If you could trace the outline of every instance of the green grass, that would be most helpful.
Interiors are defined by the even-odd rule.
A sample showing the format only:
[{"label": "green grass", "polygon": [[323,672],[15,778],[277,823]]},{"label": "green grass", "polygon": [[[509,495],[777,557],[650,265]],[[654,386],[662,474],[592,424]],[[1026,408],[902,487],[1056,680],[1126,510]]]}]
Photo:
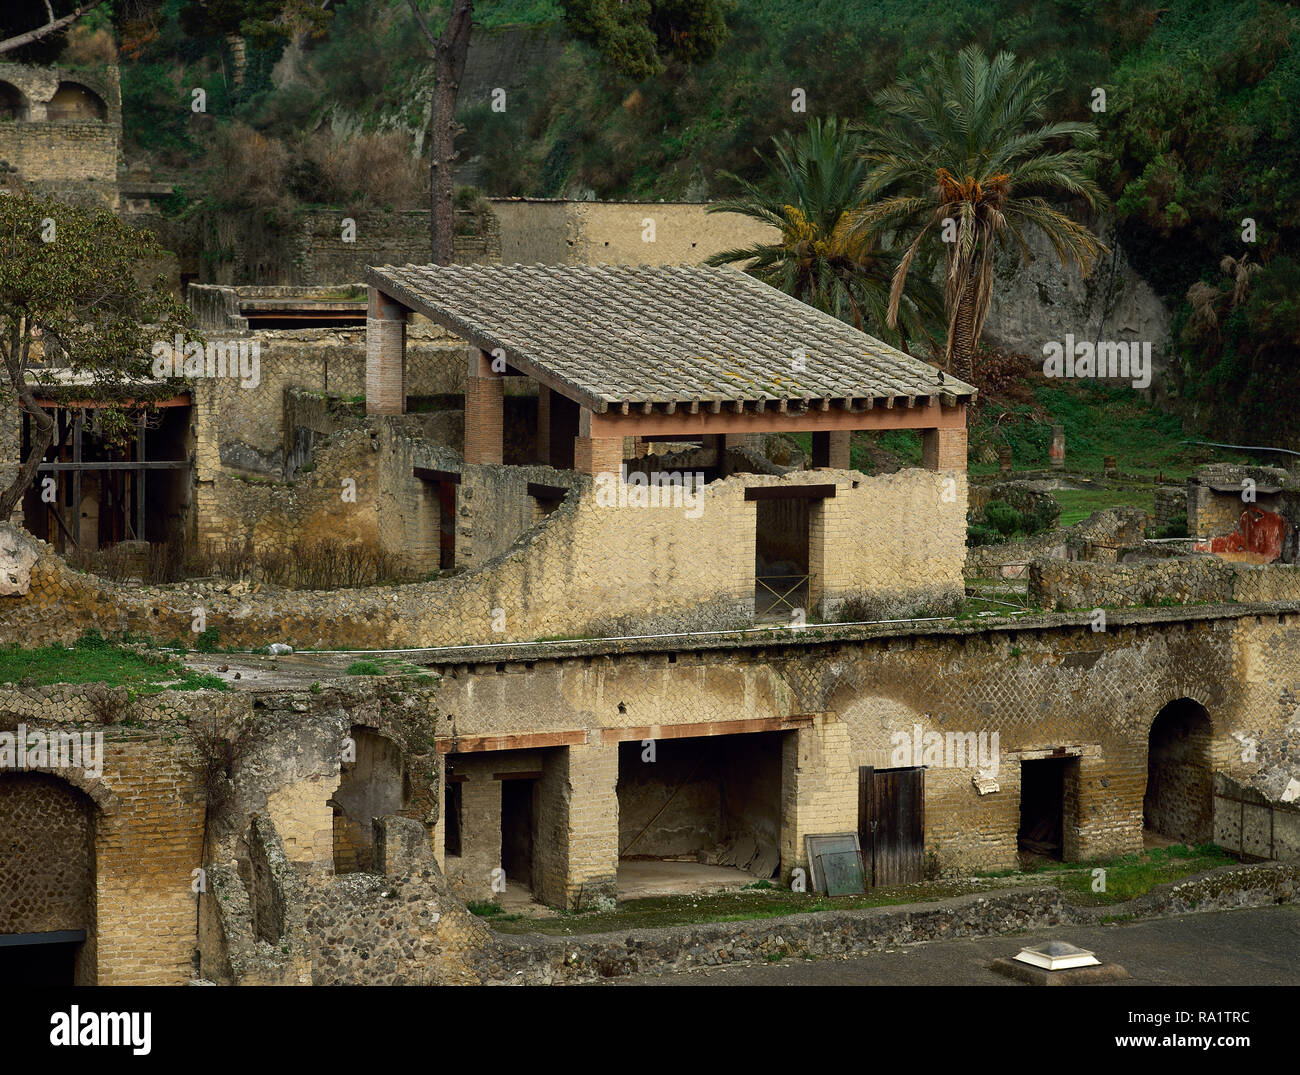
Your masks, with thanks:
[{"label": "green grass", "polygon": [[1097,511],[1121,507],[1141,508],[1149,513],[1154,512],[1154,484],[1103,489],[1065,490],[1055,490],[1052,495],[1062,507],[1058,528],[1065,528],[1081,522]]},{"label": "green grass", "polygon": [[25,649],[13,644],[0,650],[0,681],[35,686],[63,683],[104,683],[112,687],[126,686],[140,694],[154,694],[166,689],[187,690],[228,690],[228,685],[218,677],[187,668],[175,659],[154,659],[103,639],[97,632],[88,632],[71,647],[56,643],[48,646]]},{"label": "green grass", "polygon": [[[1144,894],[1158,885],[1175,881],[1194,874],[1232,864],[1235,860],[1214,844],[1201,844],[1194,847],[1173,845],[1113,858],[1077,863],[1043,861],[1020,875],[1038,877],[1060,888],[1067,902],[1077,905],[1097,906],[1123,902]],[[1105,892],[1093,892],[1093,870],[1105,868]],[[1007,876],[1003,874],[985,874],[990,877]]]},{"label": "green grass", "polygon": [[[1181,845],[1086,863],[1041,862],[1031,869],[978,874],[969,879],[943,880],[872,889],[862,896],[830,897],[796,893],[777,885],[709,894],[655,897],[620,902],[614,911],[565,912],[552,917],[504,916],[496,903],[470,903],[471,912],[493,919],[492,927],[504,933],[539,933],[567,936],[625,931],[631,929],[759,920],[827,910],[845,910],[928,902],[970,893],[989,891],[988,879],[1005,879],[1006,887],[1021,885],[1054,885],[1074,905],[1098,906],[1123,902],[1150,891],[1155,886],[1233,863],[1232,858],[1211,843],[1190,848]],[[1093,893],[1093,869],[1106,868],[1106,893]]]},{"label": "green grass", "polygon": [[1190,439],[1207,439],[1186,428],[1181,418],[1160,410],[1129,386],[1092,382],[1042,384],[1030,380],[1034,404],[986,401],[972,414],[970,423],[971,473],[996,474],[999,464],[980,461],[981,448],[1011,446],[1015,470],[1048,469],[1052,425],[1065,426],[1065,471],[1101,475],[1106,457],[1113,457],[1121,475],[1173,482],[1181,481],[1202,464],[1214,461],[1250,462],[1247,454],[1185,443]]},{"label": "green grass", "polygon": [[373,659],[358,660],[348,666],[345,674],[357,676],[374,676],[401,675],[410,677],[419,682],[430,683],[435,681],[435,677],[429,675],[425,669],[398,658],[389,656],[380,656]]}]

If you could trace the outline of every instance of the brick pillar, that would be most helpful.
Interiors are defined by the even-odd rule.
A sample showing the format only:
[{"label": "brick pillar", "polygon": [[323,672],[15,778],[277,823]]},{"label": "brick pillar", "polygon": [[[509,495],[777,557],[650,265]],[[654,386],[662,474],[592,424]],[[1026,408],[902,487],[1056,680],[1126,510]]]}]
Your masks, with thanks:
[{"label": "brick pillar", "polygon": [[574,469],[580,473],[585,473],[593,476],[603,473],[619,474],[623,461],[623,438],[595,438],[579,436],[574,439],[575,451]]},{"label": "brick pillar", "polygon": [[624,437],[591,437],[592,412],[583,407],[579,413],[578,434],[574,439],[574,470],[594,476],[603,473],[620,473],[624,457]]},{"label": "brick pillar", "polygon": [[446,865],[445,860],[447,820],[445,816],[447,801],[445,755],[434,750],[429,757],[431,785],[438,797],[437,808],[437,819],[430,827],[430,838],[433,856],[440,870],[445,873]]},{"label": "brick pillar", "polygon": [[589,906],[598,896],[616,896],[618,852],[618,745],[577,745],[546,752],[538,799],[538,842],[534,846],[534,873],[539,886],[538,897],[548,905],[576,909]]},{"label": "brick pillar", "polygon": [[551,393],[548,387],[538,384],[537,432],[536,456],[539,463],[552,466],[551,455]]},{"label": "brick pillar", "polygon": [[851,431],[821,431],[812,433],[812,467],[845,470],[850,469],[850,447]]},{"label": "brick pillar", "polygon": [[474,347],[470,351],[465,397],[464,457],[467,463],[503,463],[503,376],[492,372],[489,355]]},{"label": "brick pillar", "polygon": [[368,414],[387,415],[404,413],[406,392],[405,381],[405,354],[407,309],[372,287],[369,291],[366,344],[366,408]]},{"label": "brick pillar", "polygon": [[964,427],[928,429],[923,432],[923,467],[932,470],[957,470],[965,472],[967,465],[967,432]]},{"label": "brick pillar", "polygon": [[781,876],[788,884],[792,868],[800,867],[807,871],[808,892],[812,893],[812,880],[806,855],[805,836],[811,834],[857,831],[858,821],[858,776],[847,727],[832,714],[819,714],[812,725],[786,734],[782,745],[781,844]]},{"label": "brick pillar", "polygon": [[476,764],[470,769],[469,778],[462,785],[461,866],[466,899],[498,900],[500,894],[492,891],[493,871],[501,867],[501,782],[493,779],[490,766]]}]

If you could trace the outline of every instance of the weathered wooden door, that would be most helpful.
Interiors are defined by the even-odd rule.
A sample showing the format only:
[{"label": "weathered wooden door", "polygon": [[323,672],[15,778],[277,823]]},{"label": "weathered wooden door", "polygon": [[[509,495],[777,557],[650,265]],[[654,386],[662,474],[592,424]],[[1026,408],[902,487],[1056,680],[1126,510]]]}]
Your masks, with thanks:
[{"label": "weathered wooden door", "polygon": [[880,770],[865,765],[859,769],[859,839],[863,854],[865,875],[872,886],[908,883],[923,879],[924,813],[924,767]]}]

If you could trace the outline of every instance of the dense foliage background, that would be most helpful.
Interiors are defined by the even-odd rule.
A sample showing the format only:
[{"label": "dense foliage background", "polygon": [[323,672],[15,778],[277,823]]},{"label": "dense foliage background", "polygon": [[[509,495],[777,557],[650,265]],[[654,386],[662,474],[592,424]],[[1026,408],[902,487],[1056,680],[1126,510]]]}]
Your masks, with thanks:
[{"label": "dense foliage background", "polygon": [[[461,97],[462,151],[485,194],[648,199],[718,198],[736,192],[719,171],[762,183],[765,175],[758,154],[776,133],[801,130],[810,115],[872,121],[872,96],[934,52],[955,51],[973,40],[989,50],[1006,48],[1049,69],[1059,87],[1055,118],[1095,120],[1102,132],[1102,185],[1114,203],[1120,244],[1173,313],[1182,363],[1180,393],[1202,418],[1274,444],[1300,440],[1300,421],[1275,401],[1300,391],[1295,352],[1300,343],[1300,266],[1294,257],[1300,189],[1300,9],[1275,0],[958,0],[736,0],[727,16],[728,38],[714,60],[633,82],[566,33],[560,0],[479,0],[473,49],[491,49],[494,36],[531,31],[515,73],[534,50],[541,62],[511,92],[507,111],[494,113],[484,95]],[[183,0],[161,0],[164,17],[141,28],[118,25],[129,160],[143,157],[180,188],[175,212],[235,213],[240,225],[209,227],[211,245],[254,216],[265,233],[296,204],[398,207],[423,205],[427,172],[411,154],[423,144],[429,85],[426,54],[402,0],[342,0],[318,37],[247,39],[242,84],[226,37],[196,38]],[[200,85],[208,92],[208,112],[198,117],[188,110],[189,90]],[[1243,275],[1223,262],[1245,255],[1255,268]],[[793,89],[806,91],[807,114],[791,110]],[[1242,241],[1244,219],[1255,221],[1256,242]],[[1106,92],[1105,112],[1091,109],[1098,86]]]}]

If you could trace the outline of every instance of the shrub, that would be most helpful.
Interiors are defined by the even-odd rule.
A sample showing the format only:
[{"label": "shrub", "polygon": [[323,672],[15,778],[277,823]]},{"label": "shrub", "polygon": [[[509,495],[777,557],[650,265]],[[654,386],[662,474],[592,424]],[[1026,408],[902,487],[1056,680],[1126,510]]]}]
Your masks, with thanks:
[{"label": "shrub", "polygon": [[978,547],[999,544],[1003,539],[999,532],[988,526],[978,523],[970,523],[968,527],[966,544],[970,547]]},{"label": "shrub", "polygon": [[991,501],[985,506],[983,514],[987,523],[1005,537],[1009,537],[1017,532],[1026,529],[1024,517],[1019,511],[1003,501]]}]

